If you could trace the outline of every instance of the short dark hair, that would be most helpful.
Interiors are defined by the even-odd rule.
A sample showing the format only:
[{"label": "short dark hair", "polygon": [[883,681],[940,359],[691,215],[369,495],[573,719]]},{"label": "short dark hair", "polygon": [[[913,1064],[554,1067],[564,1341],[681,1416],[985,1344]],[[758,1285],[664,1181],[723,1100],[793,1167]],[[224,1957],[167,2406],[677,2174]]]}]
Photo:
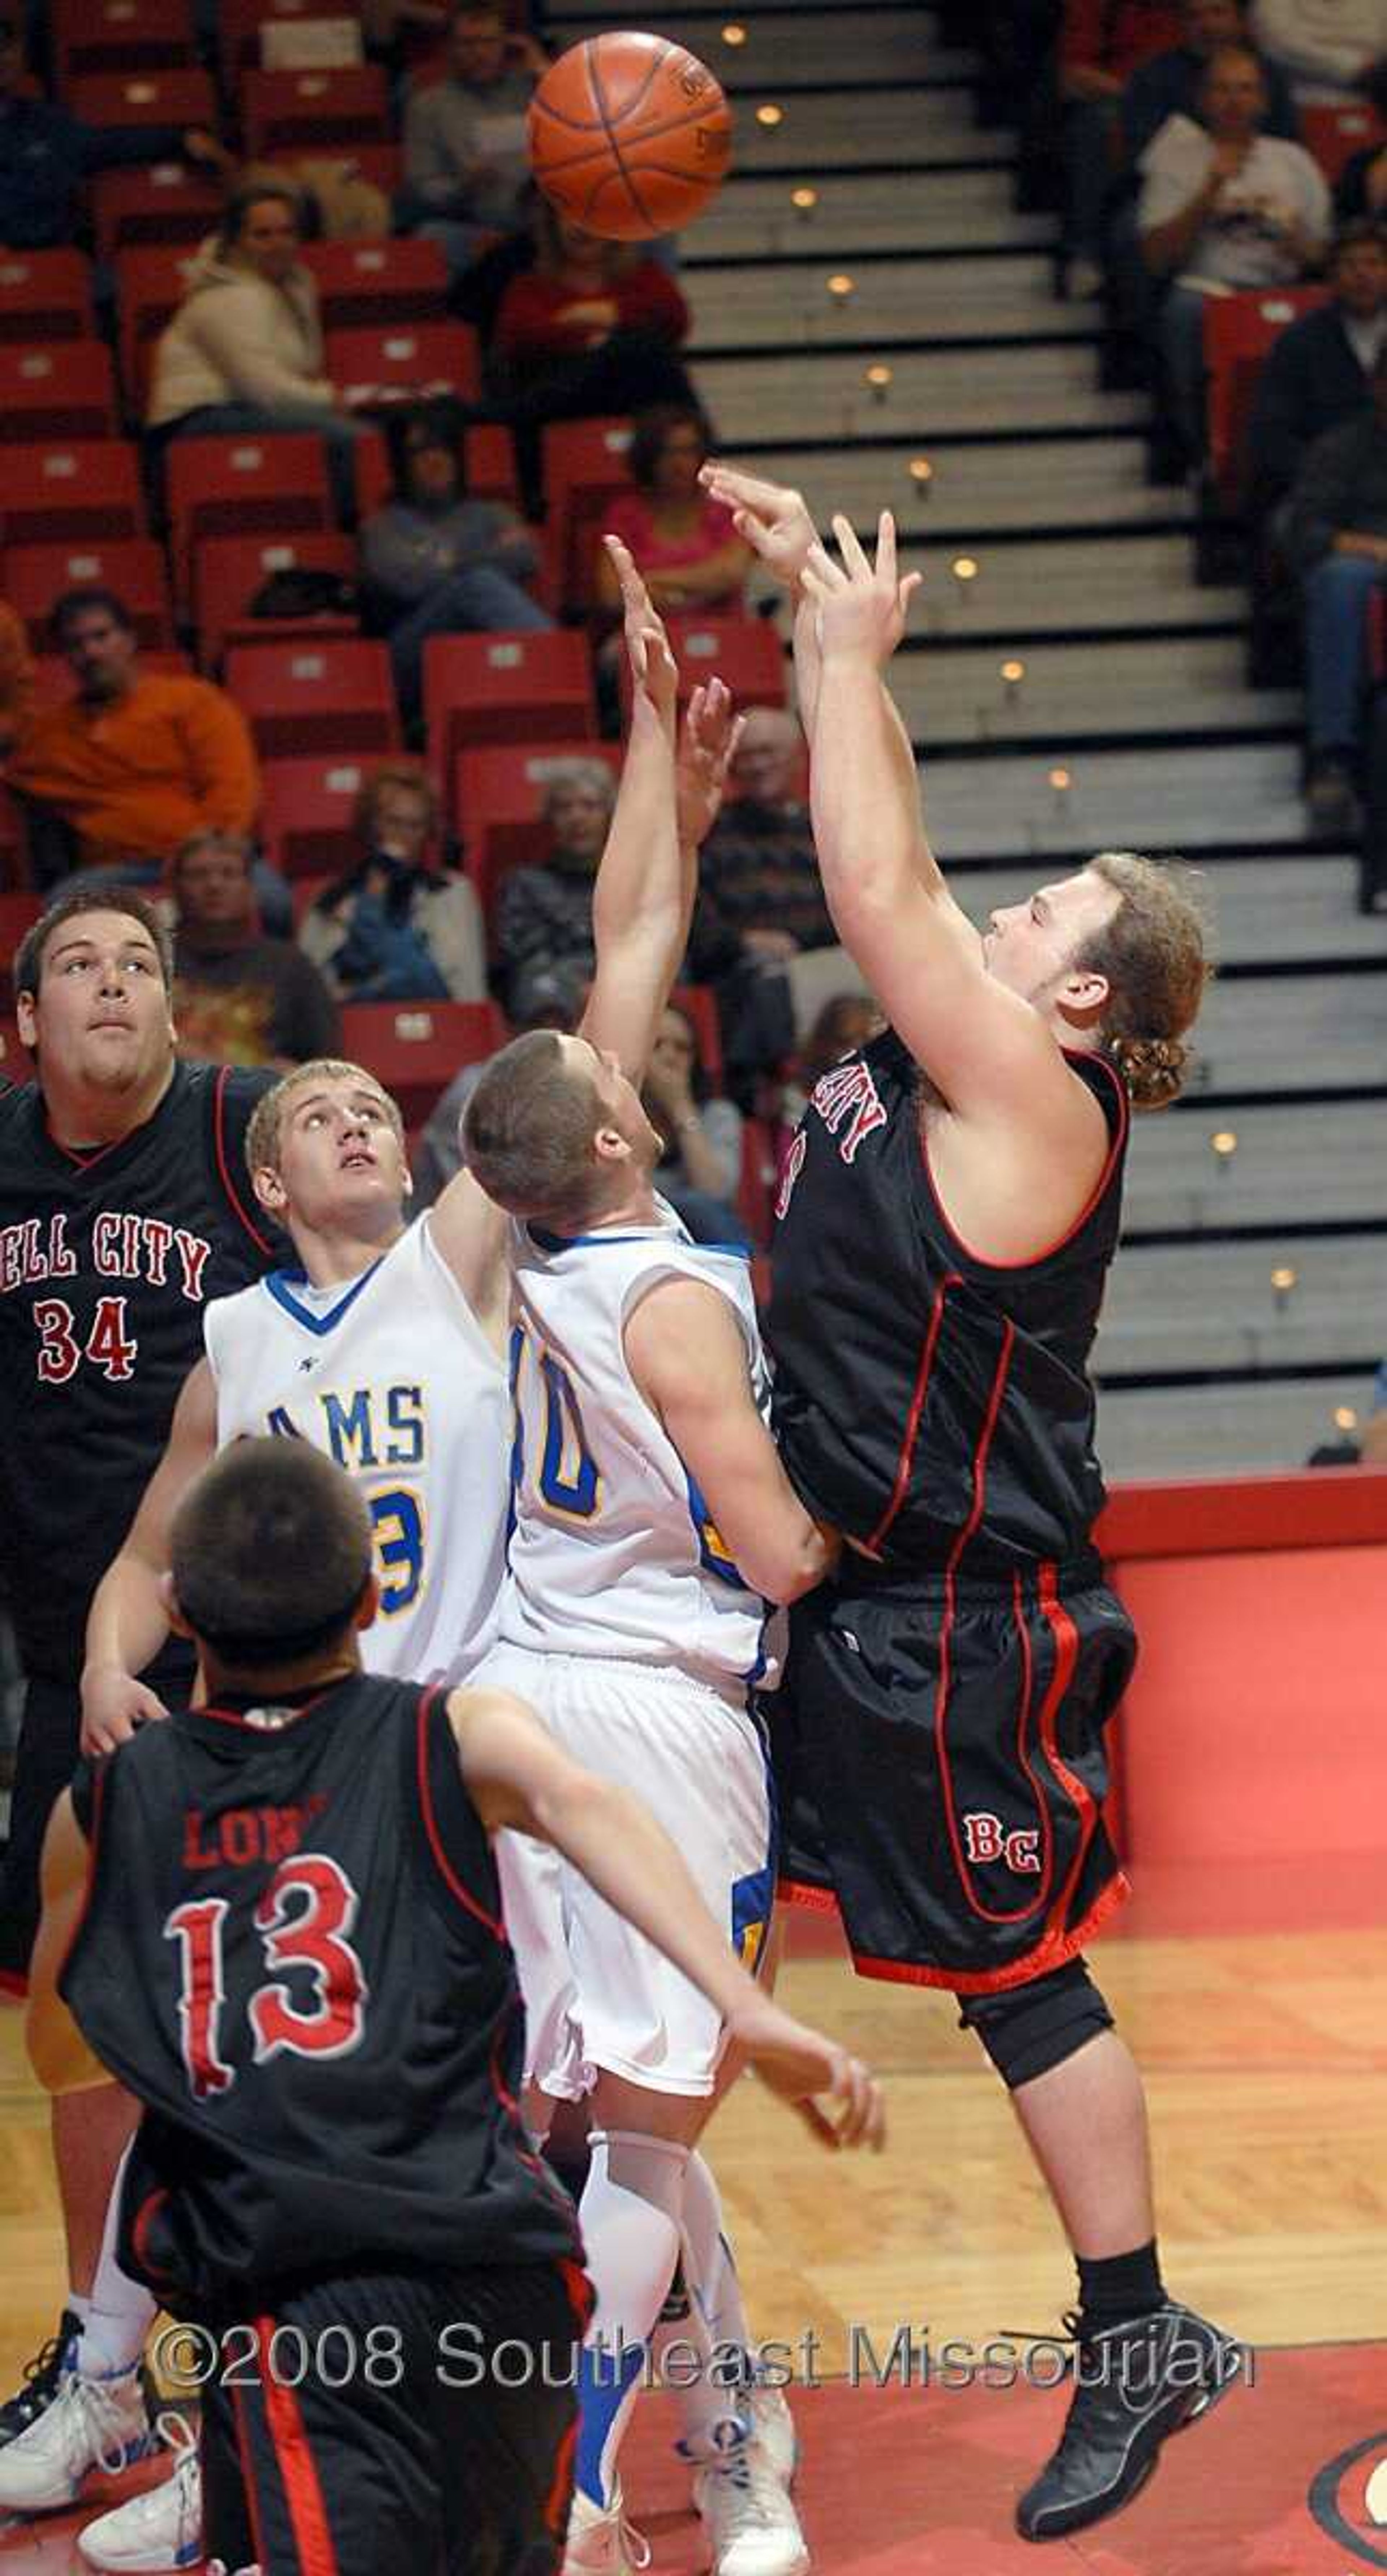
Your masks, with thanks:
[{"label": "short dark hair", "polygon": [[302,233],[306,224],[307,203],[304,191],[287,179],[267,174],[259,177],[248,177],[232,190],[225,203],[217,236],[218,247],[225,253],[241,239],[252,207],[263,200],[287,204],[293,215],[297,229]]},{"label": "short dark hair", "polygon": [[58,650],[66,651],[71,626],[79,616],[92,613],[108,614],[114,624],[133,636],[137,631],[135,619],[124,600],[110,588],[96,584],[72,588],[60,595],[51,612],[50,633]]},{"label": "short dark hair", "polygon": [[184,1496],[171,1531],[170,1566],[179,1609],[196,1636],[229,1668],[264,1671],[301,1662],[347,1633],[372,1571],[371,1521],[361,1494],[344,1472],[301,1439],[242,1438],[225,1449]]},{"label": "short dark hair", "polygon": [[115,912],[131,916],[151,938],[157,953],[166,994],[172,994],[173,954],[170,936],[158,914],[145,897],[132,887],[117,884],[77,886],[57,898],[29,928],[15,953],[12,971],[14,994],[38,994],[45,952],[56,933],[73,919],[92,912]]},{"label": "short dark hair", "polygon": [[602,1111],[591,1079],[567,1066],[561,1038],[551,1029],[539,1029],[516,1038],[486,1066],[468,1102],[463,1123],[464,1158],[476,1181],[493,1201],[514,1216],[565,1233],[580,1231],[591,1209],[596,1172],[594,1145]]},{"label": "short dark hair", "polygon": [[1328,254],[1328,265],[1332,269],[1344,253],[1365,245],[1374,246],[1387,256],[1387,230],[1377,218],[1362,215],[1344,224],[1335,235]]},{"label": "short dark hair", "polygon": [[706,452],[711,444],[710,428],[706,417],[696,405],[666,403],[648,406],[634,418],[627,462],[632,479],[641,490],[649,490],[665,443],[673,430],[691,425],[696,429]]},{"label": "short dark hair", "polygon": [[457,470],[459,498],[465,495],[467,488],[464,436],[468,421],[467,408],[454,397],[442,396],[407,406],[401,413],[389,416],[384,429],[393,482],[398,494],[407,488],[410,457],[424,446],[445,448],[453,458]]}]

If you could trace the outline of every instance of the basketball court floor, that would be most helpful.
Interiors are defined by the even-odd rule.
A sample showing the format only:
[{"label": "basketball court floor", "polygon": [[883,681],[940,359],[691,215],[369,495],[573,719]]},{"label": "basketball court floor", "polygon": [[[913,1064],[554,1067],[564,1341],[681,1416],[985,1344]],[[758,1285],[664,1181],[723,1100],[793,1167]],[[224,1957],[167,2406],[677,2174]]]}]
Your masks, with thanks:
[{"label": "basketball court floor", "polygon": [[[1252,2344],[1254,2381],[1168,2447],[1157,2479],[1121,2517],[1047,2551],[1093,2576],[1342,2576],[1387,2564],[1387,2523],[1371,2519],[1367,2485],[1387,2453],[1387,1919],[1380,1869],[1336,1862],[1148,1877],[1093,1959],[1148,2078],[1155,2136],[1163,2261],[1171,2288]],[[965,2350],[1025,2338],[1054,2332],[1073,2296],[1069,2262],[1002,2095],[940,1996],[850,1978],[828,1925],[800,1916],[780,1992],[791,2008],[852,2040],[888,2081],[891,2139],[881,2159],[829,2159],[747,2080],[721,2112],[712,2140],[759,2338],[789,2350],[802,2444],[801,2507],[819,2576],[1035,2576],[1038,2555],[1011,2530],[1013,2498],[1052,2443],[1065,2407],[1055,2347],[1039,2345],[1031,2384],[983,2385]],[[0,2015],[0,2374],[6,2387],[56,2317],[63,2282],[43,2104],[24,2072],[16,2014]],[[632,2515],[652,2542],[657,2576],[687,2576],[707,2564],[663,2396],[639,2409],[625,2476]],[[78,2576],[80,2521],[131,2490],[95,2485],[83,2513],[0,2529],[0,2576]]]}]

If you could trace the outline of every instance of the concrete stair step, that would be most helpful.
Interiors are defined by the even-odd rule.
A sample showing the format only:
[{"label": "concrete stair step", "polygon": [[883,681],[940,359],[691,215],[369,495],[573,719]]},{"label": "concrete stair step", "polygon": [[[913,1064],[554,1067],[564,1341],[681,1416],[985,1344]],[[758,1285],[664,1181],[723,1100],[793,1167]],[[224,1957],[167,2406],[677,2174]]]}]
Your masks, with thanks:
[{"label": "concrete stair step", "polygon": [[[1255,850],[1300,843],[1304,834],[1299,750],[1289,742],[1188,749],[1156,762],[1148,750],[1088,752],[1068,758],[1071,733],[1058,729],[1052,752],[993,759],[939,757],[924,763],[925,812],[941,861],[976,858],[1020,863],[1023,853],[1042,859],[1105,847],[1175,849],[1194,856],[1202,846],[1240,846]],[[995,710],[999,729],[1006,711],[996,655],[985,664],[986,690],[975,700]],[[1047,782],[1053,764],[1067,764],[1072,787],[1058,794]],[[919,657],[922,671],[939,669],[947,657]]]},{"label": "concrete stair step", "polygon": [[[1298,1225],[1353,1222],[1387,1225],[1387,1155],[1383,1151],[1384,1111],[1379,1100],[1333,1104],[1274,1102],[1239,1111],[1218,1124],[1194,1111],[1138,1118],[1134,1123],[1124,1207],[1128,1234],[1184,1231],[1194,1238],[1222,1229],[1272,1225],[1292,1219]],[[1227,1156],[1214,1150],[1210,1137],[1236,1136],[1236,1150]],[[1374,1274],[1387,1292],[1387,1244],[1383,1244]],[[1387,1348],[1387,1299],[1384,1295],[1382,1333]],[[1299,1265],[1299,1254],[1292,1248],[1285,1257]],[[1318,1257],[1325,1246],[1305,1244]]]},{"label": "concrete stair step", "polygon": [[872,356],[828,348],[797,348],[783,356],[749,355],[709,358],[693,353],[698,384],[724,452],[734,456],[739,440],[784,445],[818,440],[846,447],[857,438],[909,443],[912,452],[927,452],[930,437],[1008,432],[1055,438],[1088,431],[1132,432],[1144,424],[1146,407],[1140,395],[1099,390],[1092,347],[1084,340],[1062,340],[984,349],[935,349],[891,355],[892,381],[884,400],[878,400],[864,375]]},{"label": "concrete stair step", "polygon": [[[694,315],[693,346],[698,349],[816,350],[880,339],[893,373],[893,386],[882,404],[869,394],[870,409],[885,411],[893,405],[895,364],[901,343],[1031,339],[1038,329],[1090,343],[1093,315],[1080,305],[1049,301],[1050,258],[1042,253],[1023,253],[982,259],[969,255],[837,266],[828,260],[809,266],[759,268],[698,266],[683,281]],[[851,294],[835,290],[844,279],[852,279]]]},{"label": "concrete stair step", "polygon": [[1387,1235],[1240,1244],[1190,1242],[1170,1249],[1127,1246],[1114,1266],[1095,1352],[1095,1370],[1106,1386],[1123,1377],[1332,1366],[1375,1368],[1383,1343],[1382,1315],[1387,1296]]},{"label": "concrete stair step", "polygon": [[1371,1400],[1371,1376],[1356,1370],[1324,1379],[1146,1391],[1113,1389],[1099,1392],[1097,1446],[1110,1482],[1292,1469],[1301,1466],[1313,1448],[1342,1436],[1333,1423],[1336,1410],[1347,1407],[1364,1420]]},{"label": "concrete stair step", "polygon": [[[822,525],[840,508],[866,533],[883,505],[893,508],[904,541],[925,547],[943,530],[954,540],[949,555],[995,532],[1034,528],[1040,515],[1048,527],[1115,528],[1170,520],[1189,521],[1190,507],[1184,492],[1145,483],[1145,445],[1137,437],[1001,441],[983,445],[936,445],[932,440],[826,451],[790,444],[747,459],[751,468],[768,479],[802,489]],[[927,485],[916,481],[909,468],[922,456],[932,469]]]},{"label": "concrete stair step", "polygon": [[[1006,742],[1038,737],[1054,743],[1053,762],[1076,764],[1083,741],[1102,736],[1166,736],[1214,729],[1250,732],[1269,725],[1297,726],[1301,707],[1299,692],[1256,692],[1246,685],[1242,639],[1171,636],[1124,642],[1069,643],[1020,634],[1014,640],[1025,649],[1026,679],[1016,691],[1003,679],[997,646],[904,653],[893,667],[893,689],[913,739],[923,743]],[[1058,801],[1042,770],[1037,780],[1036,809]],[[951,844],[941,829],[940,849],[947,859]],[[1121,845],[1132,843],[1130,826]]]},{"label": "concrete stair step", "polygon": [[[1325,975],[1309,969],[1302,974],[1214,981],[1200,1015],[1190,1096],[1197,1104],[1204,1094],[1282,1098],[1310,1090],[1387,1089],[1387,983],[1380,974]],[[1239,1111],[1219,1115],[1216,1124],[1242,1135]]]},{"label": "concrete stair step", "polygon": [[[766,85],[877,80],[897,74],[917,80],[966,82],[972,67],[971,57],[938,45],[927,13],[909,7],[852,7],[838,16],[828,14],[807,24],[789,11],[771,8],[727,9],[713,16],[700,11],[641,11],[640,25],[684,45],[704,61],[728,90],[760,89]],[[549,34],[560,47],[592,32],[592,19],[611,24],[611,7],[566,6],[549,19]],[[742,42],[728,42],[724,30],[730,25],[742,31]]]},{"label": "concrete stair step", "polygon": [[[1145,627],[1159,651],[1161,628],[1244,623],[1249,610],[1243,586],[1200,586],[1194,578],[1189,541],[1183,534],[1105,535],[1070,535],[1030,545],[951,542],[941,548],[923,544],[913,535],[902,550],[906,568],[922,570],[926,580],[912,615],[912,629],[958,641],[981,631],[1031,636],[1082,629]],[[976,575],[963,584],[951,569],[961,559],[976,566]],[[1016,711],[1024,715],[1029,678],[1017,684]]]},{"label": "concrete stair step", "polygon": [[1015,209],[1009,169],[945,169],[902,180],[895,175],[821,176],[814,184],[818,202],[810,209],[796,209],[791,196],[800,183],[793,177],[740,178],[727,186],[681,241],[686,280],[721,258],[820,259],[832,268],[853,252],[899,250],[926,241],[974,249],[996,245],[1019,250],[1044,247],[1056,237],[1055,217],[1047,214],[1020,214]]}]

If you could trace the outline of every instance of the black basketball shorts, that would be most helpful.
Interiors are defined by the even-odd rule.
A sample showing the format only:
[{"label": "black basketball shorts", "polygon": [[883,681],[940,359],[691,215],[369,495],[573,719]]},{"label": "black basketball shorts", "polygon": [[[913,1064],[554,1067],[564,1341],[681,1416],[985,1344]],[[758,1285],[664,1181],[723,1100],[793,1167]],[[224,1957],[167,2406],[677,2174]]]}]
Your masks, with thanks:
[{"label": "black basketball shorts", "polygon": [[771,1728],[781,1827],[781,1897],[838,1910],[859,1974],[979,1994],[1023,1984],[1070,1960],[1127,1891],[1100,1812],[1109,1782],[1103,1730],[1122,1696],[1135,1660],[1135,1636],[1124,1608],[1087,1561],[1068,1582],[1051,1566],[993,1582],[956,1583],[944,1576],[895,1581],[845,1556],[840,1578],[794,1605],[784,1686],[763,1703]]},{"label": "black basketball shorts", "polygon": [[576,2264],[550,2261],[423,2276],[365,2272],[297,2287],[229,2319],[205,2320],[227,2362],[204,2386],[201,2439],[206,2550],[234,2570],[255,2563],[265,2576],[554,2576],[561,2564],[571,2498],[576,2426],[576,2356],[590,2311],[590,2286]]}]

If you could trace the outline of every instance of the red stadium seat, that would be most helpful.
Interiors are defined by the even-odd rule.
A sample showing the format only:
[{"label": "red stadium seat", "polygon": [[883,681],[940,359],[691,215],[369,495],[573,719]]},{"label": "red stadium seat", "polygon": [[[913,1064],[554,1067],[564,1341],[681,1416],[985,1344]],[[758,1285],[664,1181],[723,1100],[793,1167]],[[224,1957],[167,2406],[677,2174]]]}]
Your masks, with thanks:
[{"label": "red stadium seat", "polygon": [[1383,142],[1384,128],[1376,111],[1366,100],[1304,105],[1299,110],[1302,140],[1332,188],[1348,162],[1357,152]]},{"label": "red stadium seat", "polygon": [[371,1071],[396,1100],[407,1128],[418,1127],[460,1067],[490,1056],[506,1040],[506,1023],[497,1005],[489,1001],[477,1003],[377,1004],[347,1005],[340,1014],[341,1054]]},{"label": "red stadium seat", "polygon": [[6,450],[0,472],[0,545],[5,548],[145,536],[146,515],[138,452],[132,443],[113,440],[17,446]]},{"label": "red stadium seat", "polygon": [[362,854],[354,823],[356,801],[375,759],[329,752],[310,757],[271,760],[263,767],[261,826],[267,858],[292,880],[309,874],[326,879],[358,862]]},{"label": "red stadium seat", "polygon": [[227,656],[224,683],[250,721],[262,760],[285,759],[312,751],[385,754],[401,747],[388,651],[382,643],[353,639],[281,645],[271,643],[237,646]]},{"label": "red stadium seat", "polygon": [[90,262],[76,250],[58,249],[16,253],[0,250],[0,341],[25,343],[90,339],[96,332],[92,307]]},{"label": "red stadium seat", "polygon": [[336,241],[305,244],[303,258],[317,281],[324,330],[358,330],[376,326],[437,322],[443,313],[448,270],[442,252],[436,243],[418,238],[397,238],[378,241]]},{"label": "red stadium seat", "polygon": [[116,169],[96,173],[91,190],[97,257],[108,264],[122,251],[145,246],[194,247],[215,230],[224,204],[224,193],[212,178],[182,162],[170,161],[139,169]]},{"label": "red stadium seat", "polygon": [[154,345],[182,301],[196,253],[195,245],[179,237],[153,245],[120,252],[115,261],[118,356],[126,401],[134,417],[144,418]]},{"label": "red stadium seat", "polygon": [[610,499],[631,489],[627,459],[632,434],[629,420],[609,419],[554,424],[543,432],[542,473],[548,504],[548,544],[558,603],[575,611],[586,611],[595,605],[594,567],[596,546]]},{"label": "red stadium seat", "polygon": [[379,392],[387,401],[414,402],[427,394],[448,395],[471,404],[481,399],[480,351],[475,333],[462,324],[445,322],[409,323],[330,331],[326,336],[326,367],[332,382],[355,405],[366,408],[365,396]]},{"label": "red stadium seat", "polygon": [[166,456],[167,494],[176,582],[185,605],[196,615],[195,548],[199,540],[216,536],[287,536],[314,530],[333,532],[334,523],[323,443],[315,434],[285,433],[256,436],[178,439],[171,442]]},{"label": "red stadium seat", "polygon": [[354,614],[331,610],[286,618],[253,617],[249,602],[275,572],[298,566],[354,578],[357,556],[351,540],[337,532],[308,531],[303,534],[205,539],[196,549],[194,581],[199,662],[204,671],[216,671],[228,647],[238,644],[299,641],[356,635],[359,622]]},{"label": "red stadium seat", "polygon": [[241,71],[260,66],[262,59],[261,30],[340,13],[325,0],[220,0],[217,16],[220,56],[228,89],[234,90]]},{"label": "red stadium seat", "polygon": [[195,37],[189,0],[51,0],[51,39],[59,86],[65,93],[76,79],[93,74],[137,75],[151,68],[158,70],[191,66],[195,61]]},{"label": "red stadium seat", "polygon": [[199,68],[141,70],[133,73],[104,73],[74,80],[68,89],[66,102],[80,121],[102,130],[126,130],[153,127],[217,127],[217,100],[210,76]]},{"label": "red stadium seat", "polygon": [[117,435],[119,425],[112,363],[105,344],[95,339],[52,342],[26,347],[16,343],[0,344],[0,438],[3,442],[110,438]]},{"label": "red stadium seat", "polygon": [[441,780],[450,777],[458,752],[471,746],[520,741],[530,743],[564,741],[597,736],[590,651],[584,636],[557,630],[507,634],[497,633],[431,637],[424,654],[424,705],[431,755]]},{"label": "red stadium seat", "polygon": [[465,844],[467,868],[489,924],[500,879],[515,865],[544,863],[550,841],[543,813],[545,790],[556,766],[573,759],[600,759],[617,778],[622,754],[614,744],[577,741],[530,748],[519,745],[465,750],[458,756],[453,773],[454,801],[451,822]]},{"label": "red stadium seat", "polygon": [[[15,951],[27,931],[40,916],[44,906],[44,899],[39,894],[20,890],[0,891],[0,959],[3,959],[6,976]],[[3,1062],[3,1070],[12,1071],[7,1057]]]},{"label": "red stadium seat", "polygon": [[0,582],[4,597],[24,622],[33,649],[41,649],[47,641],[52,607],[65,590],[95,585],[115,591],[130,611],[143,651],[173,649],[174,629],[163,550],[150,539],[130,538],[108,542],[96,540],[83,544],[29,546],[5,551]]},{"label": "red stadium seat", "polygon": [[1271,345],[1289,323],[1325,301],[1329,290],[1318,285],[1205,297],[1203,318],[1210,470],[1221,503],[1232,513],[1240,508],[1244,493],[1247,441],[1259,370]]},{"label": "red stadium seat", "polygon": [[[483,423],[464,432],[463,451],[467,489],[472,497],[503,502],[518,510],[520,506],[513,447],[509,431],[501,425]],[[384,436],[379,431],[357,442],[354,461],[358,516],[363,518],[386,503],[392,494],[390,464]]]},{"label": "red stadium seat", "polygon": [[251,158],[288,150],[320,152],[340,145],[390,141],[388,85],[385,72],[376,66],[279,72],[249,71],[242,75],[239,92],[246,149]]},{"label": "red stadium seat", "polygon": [[[690,613],[668,619],[670,639],[678,661],[680,703],[686,703],[694,688],[716,675],[722,678],[739,706],[783,707],[787,702],[787,668],[783,642],[773,621],[739,616],[706,617]],[[629,665],[623,656],[621,671],[623,698],[630,699]]]}]

